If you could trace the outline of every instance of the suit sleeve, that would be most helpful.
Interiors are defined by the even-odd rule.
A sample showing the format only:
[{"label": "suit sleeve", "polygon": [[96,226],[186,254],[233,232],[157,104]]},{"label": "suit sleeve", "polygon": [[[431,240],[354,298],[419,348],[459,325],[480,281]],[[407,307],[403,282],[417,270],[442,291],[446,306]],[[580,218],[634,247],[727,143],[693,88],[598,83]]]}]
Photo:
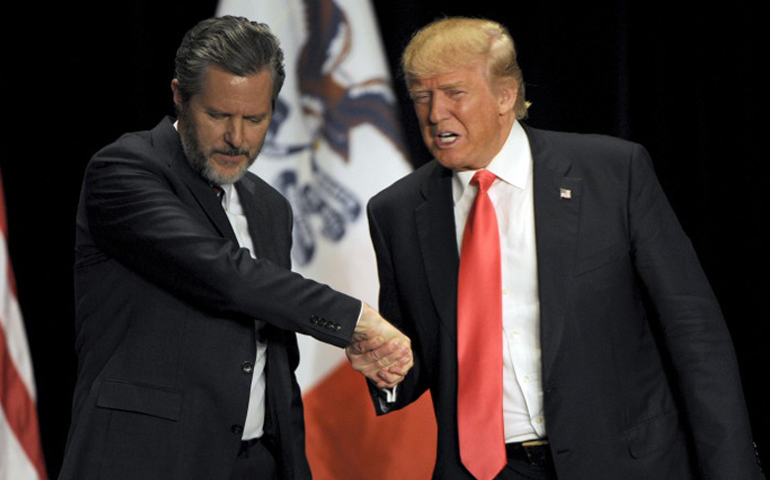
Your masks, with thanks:
[{"label": "suit sleeve", "polygon": [[763,479],[755,458],[736,357],[722,313],[690,242],[678,222],[655,176],[649,156],[642,147],[637,147],[632,157],[629,191],[629,220],[631,241],[636,269],[655,308],[665,348],[668,352],[693,437],[701,477],[705,479]]},{"label": "suit sleeve", "polygon": [[367,209],[370,231],[377,261],[380,290],[379,295],[379,309],[382,316],[407,335],[411,339],[414,359],[414,365],[405,378],[397,387],[394,402],[388,404],[386,393],[367,380],[377,414],[381,415],[405,407],[418,399],[428,388],[426,378],[423,374],[421,348],[413,324],[404,316],[399,304],[398,286],[395,277],[389,243],[380,227],[375,210],[370,202]]},{"label": "suit sleeve", "polygon": [[79,227],[87,230],[99,251],[172,293],[218,316],[230,318],[259,319],[282,329],[310,335],[321,341],[343,347],[349,343],[360,309],[361,302],[264,259],[253,260],[248,253],[217,233],[183,182],[178,179],[168,166],[153,160],[156,151],[145,143],[129,137],[95,155],[87,168],[82,199],[87,220],[79,219]]}]

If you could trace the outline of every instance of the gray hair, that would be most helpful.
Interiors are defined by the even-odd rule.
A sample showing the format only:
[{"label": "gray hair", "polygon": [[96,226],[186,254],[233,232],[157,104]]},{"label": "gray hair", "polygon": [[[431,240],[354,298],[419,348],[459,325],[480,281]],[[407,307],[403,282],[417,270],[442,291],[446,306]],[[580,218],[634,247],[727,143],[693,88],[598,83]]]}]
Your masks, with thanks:
[{"label": "gray hair", "polygon": [[190,98],[201,90],[204,74],[209,66],[215,65],[234,75],[241,76],[249,76],[260,72],[267,68],[271,75],[273,89],[272,100],[274,105],[285,79],[284,56],[278,40],[266,24],[250,21],[244,17],[224,16],[211,18],[200,22],[186,33],[177,51],[175,63],[175,76],[179,83],[179,90],[183,102],[187,102]]}]

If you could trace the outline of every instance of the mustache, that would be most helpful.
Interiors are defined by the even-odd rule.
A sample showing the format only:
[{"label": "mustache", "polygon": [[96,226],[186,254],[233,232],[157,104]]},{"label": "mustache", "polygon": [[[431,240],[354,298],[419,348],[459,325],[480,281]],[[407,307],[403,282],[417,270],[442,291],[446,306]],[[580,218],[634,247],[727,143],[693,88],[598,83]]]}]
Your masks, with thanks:
[{"label": "mustache", "polygon": [[216,149],[212,151],[212,154],[216,154],[214,153],[230,156],[238,156],[242,155],[250,157],[251,153],[249,149],[243,148],[236,148],[234,149]]}]

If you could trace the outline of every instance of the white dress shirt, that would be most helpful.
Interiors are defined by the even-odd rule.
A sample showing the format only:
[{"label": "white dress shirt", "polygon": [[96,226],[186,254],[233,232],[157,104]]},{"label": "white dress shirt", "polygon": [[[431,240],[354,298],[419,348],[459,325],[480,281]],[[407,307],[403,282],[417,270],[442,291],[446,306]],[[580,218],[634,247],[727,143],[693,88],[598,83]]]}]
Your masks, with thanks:
[{"label": "white dress shirt", "polygon": [[[261,437],[264,432],[265,420],[265,364],[267,360],[267,343],[257,340],[257,357],[254,362],[254,370],[251,379],[251,393],[249,397],[249,406],[246,412],[246,422],[243,428],[243,439],[248,440],[254,438]],[[223,192],[222,199],[222,205],[240,246],[247,249],[253,258],[257,258],[254,254],[254,245],[249,234],[249,224],[243,212],[237,190],[231,184],[221,185]]]},{"label": "white dress shirt", "polygon": [[[505,145],[486,168],[497,176],[488,192],[495,209],[500,232],[502,271],[503,325],[503,401],[505,438],[507,443],[531,440],[546,437],[543,413],[541,369],[540,324],[532,178],[532,157],[527,136],[520,124],[515,122]],[[475,171],[461,171],[453,174],[453,192],[457,240],[460,250],[466,222],[478,189],[469,183]]]}]

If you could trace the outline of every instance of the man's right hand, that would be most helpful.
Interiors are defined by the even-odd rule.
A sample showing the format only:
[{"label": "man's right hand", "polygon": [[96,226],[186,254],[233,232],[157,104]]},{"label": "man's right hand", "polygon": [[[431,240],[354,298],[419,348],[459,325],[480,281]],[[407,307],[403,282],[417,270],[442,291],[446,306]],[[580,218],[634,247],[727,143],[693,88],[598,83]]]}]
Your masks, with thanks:
[{"label": "man's right hand", "polygon": [[413,357],[410,339],[383,318],[370,306],[364,303],[361,317],[355,329],[351,343],[346,349],[346,354],[353,368],[361,373],[381,388],[391,388],[401,382],[413,364]]}]

